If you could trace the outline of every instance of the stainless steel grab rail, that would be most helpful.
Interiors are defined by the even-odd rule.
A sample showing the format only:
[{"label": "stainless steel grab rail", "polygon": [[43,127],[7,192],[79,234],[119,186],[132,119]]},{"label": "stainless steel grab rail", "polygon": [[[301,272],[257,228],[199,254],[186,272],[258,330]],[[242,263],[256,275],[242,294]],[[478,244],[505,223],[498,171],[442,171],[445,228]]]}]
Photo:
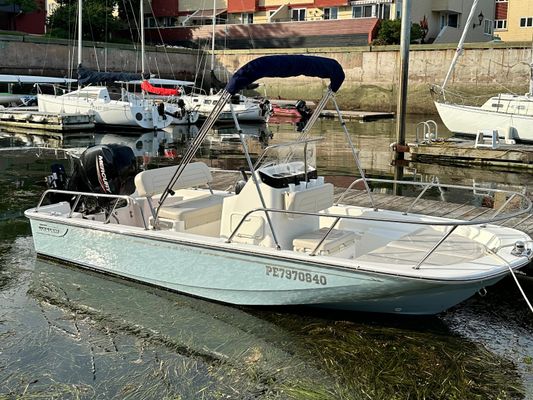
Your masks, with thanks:
[{"label": "stainless steel grab rail", "polygon": [[125,200],[128,204],[132,204],[138,208],[143,222],[144,229],[148,231],[148,227],[144,215],[142,208],[136,199],[130,196],[126,195],[121,195],[103,194],[84,192],[73,191],[53,189],[48,189],[42,194],[40,199],[35,209],[35,212],[38,213],[42,203],[49,194],[52,193],[64,194],[76,196],[76,199],[67,217],[67,218],[71,218],[74,211],[78,204],[80,200],[83,196],[89,197],[100,198],[107,198],[116,200],[113,206],[109,215],[104,222],[104,224],[109,223],[112,213],[116,209],[117,205],[120,200]]},{"label": "stainless steel grab rail", "polygon": [[[484,190],[488,193],[502,193],[510,195],[510,197],[495,213],[492,217],[478,223],[480,224],[509,219],[528,212],[532,210],[532,201],[523,194],[506,190],[488,188]],[[370,178],[366,178],[365,181],[370,182],[388,183],[415,186],[420,186],[423,188],[422,193],[414,199],[403,214],[407,215],[409,211],[413,208],[414,204],[426,193],[429,188],[442,188],[466,190],[475,190],[475,187],[447,184],[442,184],[434,180],[431,182],[420,182],[400,181],[388,179]],[[499,219],[498,216],[505,207],[518,196],[523,200],[527,206],[523,210],[518,213],[514,213]],[[336,205],[340,204],[349,191],[358,183],[363,181],[365,179],[359,178],[352,182],[335,203]]]},{"label": "stainless steel grab rail", "polygon": [[458,220],[448,221],[429,221],[408,219],[408,218],[403,219],[379,217],[383,213],[373,213],[372,216],[358,216],[335,214],[323,214],[315,212],[310,212],[285,210],[266,208],[256,208],[246,212],[230,235],[226,240],[226,243],[230,243],[242,225],[251,214],[259,212],[268,212],[295,215],[323,217],[324,218],[335,218],[334,222],[312,251],[309,256],[315,256],[320,247],[341,219],[356,220],[372,221],[432,226],[451,226],[452,228],[446,232],[442,238],[435,244],[412,269],[418,269],[455,230],[460,226],[472,226],[477,225],[482,226],[490,222],[495,222],[512,218],[531,211],[531,202],[527,199],[529,203],[529,207],[502,217],[493,216],[489,219],[478,221],[462,221]]}]

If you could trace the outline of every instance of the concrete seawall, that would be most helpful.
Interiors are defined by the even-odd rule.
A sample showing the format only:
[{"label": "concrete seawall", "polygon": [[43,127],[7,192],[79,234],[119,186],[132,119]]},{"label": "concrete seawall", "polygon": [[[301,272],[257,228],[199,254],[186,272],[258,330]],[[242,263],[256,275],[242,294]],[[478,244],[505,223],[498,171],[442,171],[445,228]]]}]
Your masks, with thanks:
[{"label": "concrete seawall", "polygon": [[[398,77],[399,54],[397,46],[373,47],[360,47],[305,49],[277,49],[229,50],[216,52],[217,75],[222,81],[225,73],[231,74],[240,66],[253,59],[268,54],[304,54],[324,56],[336,59],[345,68],[346,80],[337,97],[342,109],[361,109],[377,111],[394,111],[396,107],[396,84]],[[503,92],[525,93],[528,89],[531,54],[530,43],[493,43],[468,45],[456,68],[448,89],[463,94],[465,104],[480,104],[493,94]],[[68,76],[68,59],[74,59],[76,50],[72,42],[25,36],[0,36],[0,73],[9,73],[60,76]],[[455,52],[455,45],[414,45],[410,54],[408,111],[412,113],[436,113],[429,89],[430,84],[441,84]],[[197,69],[203,69],[209,54],[198,50],[151,47],[147,47],[147,64],[150,72],[165,78],[194,79]],[[140,71],[140,50],[134,46],[96,43],[86,43],[83,50],[84,65],[93,68],[132,72]],[[267,78],[257,92],[276,98],[318,100],[325,86],[325,81],[299,77],[290,80]]]}]

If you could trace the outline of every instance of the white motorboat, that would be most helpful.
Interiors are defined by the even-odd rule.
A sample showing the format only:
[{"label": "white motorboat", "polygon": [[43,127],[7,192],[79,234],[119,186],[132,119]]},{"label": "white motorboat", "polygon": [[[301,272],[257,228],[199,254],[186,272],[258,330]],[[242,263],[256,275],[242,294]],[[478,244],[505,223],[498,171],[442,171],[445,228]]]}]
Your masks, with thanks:
[{"label": "white motorboat", "polygon": [[502,94],[489,98],[481,107],[458,104],[447,98],[446,88],[459,57],[462,54],[467,31],[470,27],[479,0],[475,0],[473,4],[454,57],[441,87],[433,85],[432,92],[441,96],[435,102],[438,113],[446,127],[453,133],[475,136],[481,131],[498,132],[498,136],[508,139],[524,141],[533,141],[533,53],[530,68],[530,79],[529,92],[524,95]]},{"label": "white motorboat", "polygon": [[[236,93],[232,98],[233,111],[239,121],[248,122],[258,122],[260,123],[267,122],[270,115],[270,103],[267,101],[257,101]],[[197,94],[181,95],[180,97],[188,107],[196,109],[199,113],[205,117],[209,116],[212,111],[221,98],[222,94],[213,94],[209,95]],[[233,121],[233,116],[229,104],[226,104],[218,119],[220,121]]]},{"label": "white motorboat", "polygon": [[[24,212],[30,220],[37,255],[181,292],[227,303],[247,305],[309,305],[350,310],[406,314],[434,314],[453,306],[529,263],[532,254],[530,237],[525,233],[493,223],[531,211],[531,202],[522,194],[491,190],[507,196],[507,201],[484,220],[471,221],[411,214],[409,209],[404,213],[342,204],[342,198],[335,204],[332,184],[326,183],[315,167],[317,138],[309,137],[309,131],[330,98],[334,102],[347,142],[373,205],[373,198],[365,176],[334,96],[344,80],[344,72],[336,61],[318,56],[264,56],[252,61],[236,73],[178,165],[137,172],[134,167],[135,156],[129,147],[91,147],[81,157],[83,179],[70,179],[87,186],[68,191],[53,189],[46,191],[37,206]],[[212,190],[213,175],[205,164],[191,161],[229,99],[244,85],[266,76],[290,77],[298,75],[317,76],[331,80],[329,88],[296,141],[268,146],[253,165],[237,120],[234,116],[249,168],[249,180],[238,182],[234,190]],[[422,191],[413,204],[434,184],[406,183],[421,186]],[[506,207],[518,202],[524,207],[509,212]]]}]

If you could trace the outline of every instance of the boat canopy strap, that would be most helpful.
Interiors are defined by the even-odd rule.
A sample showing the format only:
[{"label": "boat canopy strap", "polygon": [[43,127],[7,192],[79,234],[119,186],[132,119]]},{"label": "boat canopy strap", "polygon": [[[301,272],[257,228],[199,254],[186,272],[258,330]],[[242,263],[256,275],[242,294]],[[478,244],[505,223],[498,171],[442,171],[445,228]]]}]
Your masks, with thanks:
[{"label": "boat canopy strap", "polygon": [[109,72],[104,72],[96,71],[83,67],[80,63],[77,70],[78,74],[78,84],[82,85],[111,83],[118,82],[124,82],[138,80],[144,79],[143,78],[142,74],[138,73]]},{"label": "boat canopy strap", "polygon": [[345,78],[344,72],[340,64],[335,60],[327,58],[315,56],[297,55],[277,55],[273,56],[264,56],[251,61],[239,69],[233,76],[226,86],[226,90],[233,95],[237,93],[255,81],[264,77],[279,77],[283,78],[302,75],[330,79],[330,88],[333,92],[337,92],[341,86]]}]

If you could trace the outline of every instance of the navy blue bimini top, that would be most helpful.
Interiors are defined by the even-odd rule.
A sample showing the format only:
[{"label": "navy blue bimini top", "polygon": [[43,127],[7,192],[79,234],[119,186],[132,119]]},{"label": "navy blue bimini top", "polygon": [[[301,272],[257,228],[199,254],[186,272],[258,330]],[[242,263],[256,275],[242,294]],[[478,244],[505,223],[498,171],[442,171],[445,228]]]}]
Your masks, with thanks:
[{"label": "navy blue bimini top", "polygon": [[297,55],[276,55],[272,56],[264,56],[251,61],[239,69],[233,76],[224,89],[233,95],[237,93],[250,84],[263,77],[289,77],[302,75],[330,79],[330,87],[333,92],[337,92],[341,86],[345,78],[344,72],[341,66],[337,61],[333,59],[315,56]]}]

